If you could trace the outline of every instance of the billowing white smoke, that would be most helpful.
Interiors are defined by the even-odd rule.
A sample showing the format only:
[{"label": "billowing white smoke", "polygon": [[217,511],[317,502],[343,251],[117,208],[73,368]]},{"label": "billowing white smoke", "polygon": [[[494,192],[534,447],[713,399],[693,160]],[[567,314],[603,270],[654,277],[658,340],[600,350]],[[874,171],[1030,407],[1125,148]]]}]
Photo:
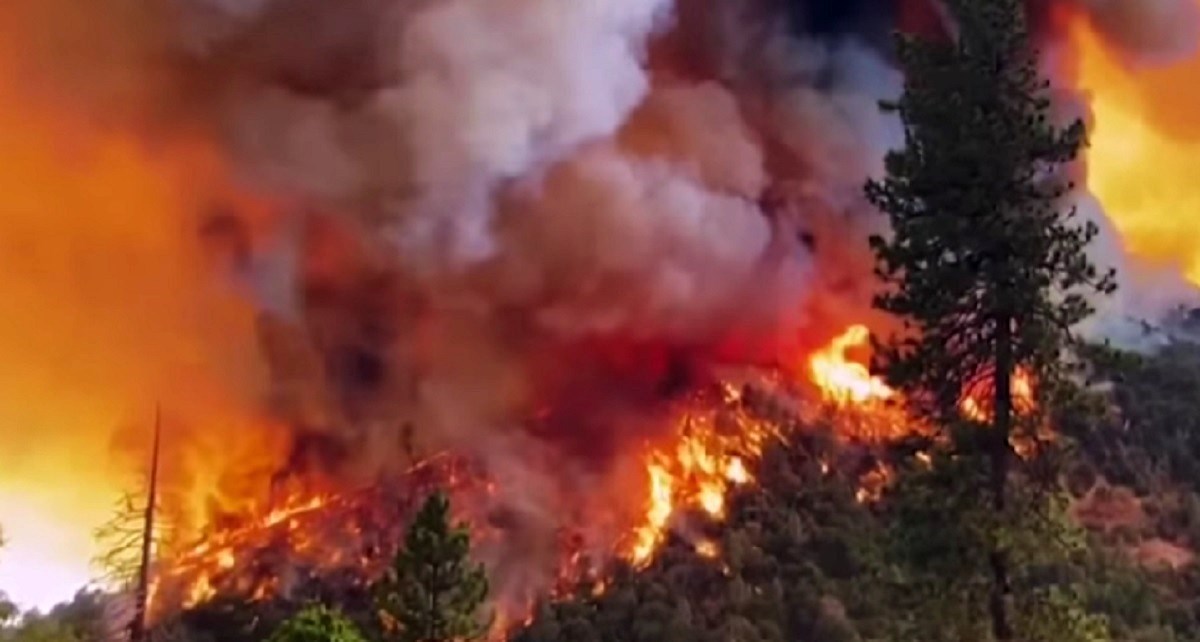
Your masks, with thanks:
[{"label": "billowing white smoke", "polygon": [[[769,229],[755,202],[765,183],[760,154],[732,100],[719,86],[673,88],[647,101],[652,89],[644,55],[648,38],[669,20],[670,2],[638,0],[606,3],[519,0],[493,3],[443,2],[405,9],[402,17],[379,15],[395,32],[378,36],[378,50],[366,53],[384,70],[375,87],[346,107],[344,95],[360,89],[333,86],[322,95],[300,94],[269,82],[237,90],[229,107],[232,141],[252,179],[291,196],[302,194],[362,226],[362,236],[390,262],[440,298],[452,291],[486,313],[497,307],[533,308],[540,323],[568,333],[641,327],[646,332],[692,324],[711,315],[722,296],[745,284],[768,242]],[[626,154],[612,139],[641,104],[672,112],[659,122],[678,122],[657,138],[675,140],[663,159]],[[338,20],[355,3],[313,18]],[[247,8],[239,7],[228,19],[244,22]],[[260,3],[261,16],[271,16],[271,4]],[[276,289],[289,286],[276,278],[268,281]]]},{"label": "billowing white smoke", "polygon": [[[631,460],[611,453],[611,441],[641,440],[643,427],[621,381],[594,374],[590,362],[557,363],[558,348],[597,337],[703,347],[733,333],[754,335],[829,333],[865,319],[872,287],[865,237],[885,224],[863,201],[862,181],[880,171],[884,152],[902,143],[898,122],[878,110],[878,100],[897,95],[902,80],[878,45],[854,34],[803,36],[791,32],[775,0],[720,3],[662,0],[176,0],[180,47],[213,95],[210,115],[245,183],[281,202],[284,219],[243,264],[267,315],[280,387],[279,410],[296,424],[343,442],[366,474],[400,457],[399,425],[414,425],[423,446],[461,449],[485,459],[528,532],[520,545],[544,548],[568,514],[617,503]],[[1195,13],[1191,3],[1078,0],[1109,35],[1143,57],[1184,50]],[[546,400],[546,380],[573,394],[583,387],[592,400],[566,413],[556,435],[530,435],[526,424]],[[608,458],[599,468],[557,441],[585,442]],[[1103,262],[1122,268],[1123,253],[1110,234],[1100,250]],[[541,581],[525,555],[509,554],[532,579]],[[1124,313],[1117,309],[1096,326],[1107,333]]]},{"label": "billowing white smoke", "polygon": [[[877,110],[877,101],[898,92],[900,78],[879,53],[853,37],[801,39],[786,31],[769,2],[737,12],[659,0],[226,1],[178,0],[183,48],[215,95],[212,113],[244,180],[260,193],[277,195],[288,211],[272,237],[255,239],[255,254],[242,264],[266,312],[282,413],[307,431],[335,437],[351,450],[359,474],[400,458],[398,426],[413,424],[423,447],[453,447],[484,459],[524,530],[511,546],[552,549],[552,534],[574,511],[593,521],[623,498],[638,448],[612,448],[613,441],[640,445],[656,417],[639,390],[592,373],[592,363],[556,364],[556,348],[595,338],[702,347],[733,331],[770,337],[781,328],[803,335],[808,322],[826,337],[860,318],[870,299],[864,238],[883,222],[864,207],[862,178],[879,171],[883,150],[900,142],[897,124]],[[669,51],[650,59],[650,43],[672,29],[682,32],[705,63],[700,74]],[[531,437],[525,425],[541,403],[563,405],[556,435]],[[520,561],[518,584],[543,581],[533,553],[508,550],[499,557]],[[344,253],[331,260],[312,246],[340,242]],[[549,379],[567,391],[563,402],[538,387]],[[572,441],[591,445],[586,456],[558,445]],[[314,215],[326,220],[337,233],[314,231]],[[591,399],[576,410],[569,400],[584,393]]]},{"label": "billowing white smoke", "polygon": [[[861,178],[878,170],[883,150],[899,141],[896,124],[879,113],[875,102],[897,91],[900,78],[877,53],[849,36],[832,41],[796,39],[768,10],[704,18],[710,35],[700,46],[719,63],[721,83],[649,69],[646,50],[651,37],[673,26],[672,3],[665,0],[563,3],[549,0],[315,3],[226,3],[213,0],[176,0],[184,5],[189,50],[222,79],[218,113],[240,166],[250,184],[300,203],[298,218],[313,210],[332,213],[353,237],[371,268],[393,273],[450,336],[441,341],[457,348],[429,357],[418,388],[437,389],[437,372],[455,381],[476,378],[444,367],[498,368],[503,380],[520,379],[527,339],[502,338],[502,320],[553,341],[608,334],[704,343],[732,327],[768,327],[786,317],[793,325],[811,293],[842,287],[850,308],[865,304],[862,261],[843,261],[880,222],[864,211]],[[298,253],[276,237],[250,264],[266,308],[302,320]],[[804,233],[818,233],[816,256],[800,242]],[[490,418],[514,402],[507,398],[479,414]],[[344,60],[341,75],[312,61]],[[404,359],[405,351],[376,346],[386,359]],[[451,358],[476,345],[478,358]],[[766,38],[743,39],[758,29]],[[764,193],[774,205],[763,211]]]},{"label": "billowing white smoke", "polygon": [[438,3],[412,17],[399,38],[402,84],[377,96],[377,108],[390,113],[409,130],[408,149],[417,201],[392,231],[400,251],[419,267],[443,262],[478,261],[496,255],[493,197],[503,181],[520,178],[562,159],[585,143],[612,136],[647,93],[650,83],[642,66],[646,39],[671,8],[664,0],[562,3],[554,0]]}]

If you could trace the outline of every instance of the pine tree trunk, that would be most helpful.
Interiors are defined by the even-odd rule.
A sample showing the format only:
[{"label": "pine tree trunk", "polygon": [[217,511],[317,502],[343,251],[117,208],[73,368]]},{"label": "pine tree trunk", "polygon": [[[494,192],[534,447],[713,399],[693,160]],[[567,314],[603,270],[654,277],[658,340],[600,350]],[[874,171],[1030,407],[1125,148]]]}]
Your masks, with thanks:
[{"label": "pine tree trunk", "polygon": [[[1012,319],[1005,317],[998,320],[994,382],[994,415],[990,454],[992,508],[999,519],[1007,511],[1007,491],[1011,450],[1009,444],[1013,418],[1012,381],[1015,369],[1012,353]],[[998,545],[990,552],[989,559],[993,577],[990,602],[993,636],[998,642],[1014,639],[1009,613],[1009,565],[1008,552]]]},{"label": "pine tree trunk", "polygon": [[154,436],[148,493],[145,508],[138,574],[135,596],[135,614],[130,626],[130,642],[143,642],[147,637],[147,628],[151,556],[154,538],[155,515],[157,500],[161,437],[161,409],[156,407],[155,415]]}]

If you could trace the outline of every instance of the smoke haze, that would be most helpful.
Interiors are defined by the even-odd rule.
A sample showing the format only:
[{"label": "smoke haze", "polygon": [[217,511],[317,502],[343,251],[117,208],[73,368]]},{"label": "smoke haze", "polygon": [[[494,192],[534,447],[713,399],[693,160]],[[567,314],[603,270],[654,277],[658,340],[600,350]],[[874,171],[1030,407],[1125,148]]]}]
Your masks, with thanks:
[{"label": "smoke haze", "polygon": [[[1,249],[0,345],[10,362],[35,364],[13,419],[40,426],[38,439],[103,448],[135,439],[107,428],[160,402],[173,417],[178,446],[173,485],[216,490],[186,502],[193,522],[214,506],[233,511],[267,479],[312,471],[362,484],[406,464],[406,427],[424,453],[450,448],[482,460],[503,490],[501,502],[521,517],[520,558],[570,520],[596,519],[627,494],[638,444],[658,438],[672,399],[717,363],[788,364],[856,322],[887,323],[870,310],[871,262],[865,239],[885,224],[861,197],[863,180],[881,172],[883,154],[902,143],[901,127],[876,104],[899,93],[903,79],[888,54],[890,31],[900,25],[938,30],[941,14],[926,1],[747,0],[713,5],[695,0],[342,0],[21,1],[0,9],[5,65],[0,107],[8,156]],[[1076,94],[1059,14],[1082,12],[1125,65],[1161,64],[1195,52],[1198,6],[1191,1],[1031,2],[1066,111],[1087,115],[1088,97]],[[1098,259],[1123,269],[1130,286],[1095,327],[1113,337],[1131,309],[1144,316],[1188,296],[1191,286],[1168,270],[1143,269],[1108,223]],[[4,452],[37,452],[30,432],[3,433]],[[548,561],[514,582],[524,592],[553,570]],[[1079,193],[1087,217],[1107,222],[1097,200]],[[47,405],[65,386],[80,398]]]}]

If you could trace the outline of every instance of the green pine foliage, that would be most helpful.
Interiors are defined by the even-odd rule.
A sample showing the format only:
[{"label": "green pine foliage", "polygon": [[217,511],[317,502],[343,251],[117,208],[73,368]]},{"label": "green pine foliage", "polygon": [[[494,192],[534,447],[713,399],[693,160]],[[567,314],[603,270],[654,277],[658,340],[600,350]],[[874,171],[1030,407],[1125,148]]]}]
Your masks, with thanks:
[{"label": "green pine foliage", "polygon": [[[1103,626],[1078,612],[1074,589],[1040,581],[1047,551],[1070,558],[1066,522],[1055,514],[1062,497],[1040,484],[1056,477],[1055,458],[1037,430],[1070,390],[1072,327],[1092,313],[1088,297],[1113,291],[1113,275],[1093,267],[1084,250],[1099,231],[1093,223],[1079,223],[1060,203],[1071,187],[1064,176],[1085,140],[1081,121],[1060,128],[1050,121],[1046,82],[1039,75],[1020,0],[951,0],[946,3],[956,34],[944,39],[899,38],[898,55],[907,77],[902,97],[884,108],[899,114],[905,130],[905,147],[888,155],[884,179],[867,182],[867,198],[890,218],[892,236],[871,239],[884,289],[875,304],[903,321],[904,331],[877,346],[877,365],[920,415],[946,429],[947,451],[934,458],[934,471],[912,477],[899,503],[898,528],[911,527],[910,548],[900,547],[901,597],[912,597],[922,585],[941,591],[944,598],[920,602],[950,611],[914,619],[942,627],[941,639],[1095,640],[1103,637]],[[1031,375],[1037,386],[1037,412],[1020,412],[1013,389],[1019,372]],[[987,413],[967,415],[962,401],[985,390]],[[930,632],[912,629],[905,639],[930,639]],[[1014,442],[1026,445],[1025,458],[1016,457]]]},{"label": "green pine foliage", "polygon": [[1113,290],[1112,273],[1101,274],[1089,261],[1084,250],[1099,231],[1093,223],[1075,224],[1075,211],[1063,211],[1059,201],[1071,187],[1063,178],[1064,165],[1075,159],[1084,141],[1085,129],[1079,120],[1062,129],[1050,123],[1046,82],[1039,78],[1019,0],[952,0],[946,3],[960,27],[959,39],[945,42],[900,37],[898,53],[907,76],[904,96],[884,108],[898,113],[905,127],[906,145],[886,158],[887,177],[867,183],[867,197],[890,218],[892,237],[871,239],[878,259],[878,274],[887,288],[877,299],[877,306],[901,319],[911,332],[879,346],[880,365],[894,384],[904,389],[919,411],[948,425],[961,420],[959,403],[970,385],[1024,365],[1037,375],[1040,383],[1062,373],[1073,326],[1091,314],[1088,294]]},{"label": "green pine foliage", "polygon": [[339,612],[320,605],[314,605],[306,608],[287,620],[272,633],[267,642],[365,642],[365,639],[352,622]]},{"label": "green pine foliage", "polygon": [[428,498],[408,529],[404,547],[398,554],[392,567],[376,587],[377,607],[385,617],[385,640],[397,642],[442,642],[479,639],[489,630],[492,619],[481,614],[489,587],[485,569],[470,560],[470,534],[465,524],[451,524],[449,499],[439,491]]}]

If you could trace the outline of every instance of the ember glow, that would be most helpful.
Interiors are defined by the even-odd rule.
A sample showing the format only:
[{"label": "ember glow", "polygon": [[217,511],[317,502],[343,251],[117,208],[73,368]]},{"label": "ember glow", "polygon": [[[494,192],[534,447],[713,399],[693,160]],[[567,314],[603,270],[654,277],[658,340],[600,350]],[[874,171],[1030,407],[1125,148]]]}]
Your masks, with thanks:
[{"label": "ember glow", "polygon": [[[970,389],[961,402],[960,408],[964,416],[973,421],[988,421],[992,416],[992,409],[995,393],[990,381]],[[1031,378],[1027,372],[1018,370],[1011,379],[1011,391],[1014,411],[1018,413],[1028,412],[1034,407],[1035,397],[1034,385]]]}]

